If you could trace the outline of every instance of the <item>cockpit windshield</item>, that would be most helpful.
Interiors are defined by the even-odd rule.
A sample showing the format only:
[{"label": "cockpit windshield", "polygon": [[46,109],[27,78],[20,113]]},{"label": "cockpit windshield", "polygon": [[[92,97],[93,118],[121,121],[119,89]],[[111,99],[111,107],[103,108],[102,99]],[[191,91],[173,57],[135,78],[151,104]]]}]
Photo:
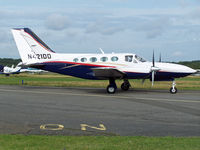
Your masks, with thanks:
[{"label": "cockpit windshield", "polygon": [[137,55],[135,55],[135,59],[140,62],[146,62],[146,60],[141,57]]}]

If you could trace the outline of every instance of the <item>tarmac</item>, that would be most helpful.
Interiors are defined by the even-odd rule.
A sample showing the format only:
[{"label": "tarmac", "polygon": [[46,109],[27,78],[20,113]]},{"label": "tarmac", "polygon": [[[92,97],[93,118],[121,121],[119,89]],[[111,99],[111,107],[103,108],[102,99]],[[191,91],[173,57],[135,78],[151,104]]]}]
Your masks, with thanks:
[{"label": "tarmac", "polygon": [[132,89],[129,91],[123,91],[119,89],[115,94],[107,94],[105,89],[101,88],[82,88],[60,87],[46,87],[24,86],[10,86],[0,85],[0,134],[13,134],[36,135],[102,135],[113,136],[117,135],[128,136],[200,136],[200,91],[184,91],[179,90],[177,94],[170,94],[168,90],[139,90]]}]

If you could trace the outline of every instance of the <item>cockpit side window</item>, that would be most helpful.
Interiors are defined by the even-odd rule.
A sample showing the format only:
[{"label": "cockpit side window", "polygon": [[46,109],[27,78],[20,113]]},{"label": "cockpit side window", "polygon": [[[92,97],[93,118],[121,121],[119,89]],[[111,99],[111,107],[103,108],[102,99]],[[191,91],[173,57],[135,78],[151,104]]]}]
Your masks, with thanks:
[{"label": "cockpit side window", "polygon": [[133,56],[134,55],[126,55],[125,57],[125,61],[128,62],[132,62]]},{"label": "cockpit side window", "polygon": [[135,59],[139,61],[140,62],[146,62],[146,60],[141,57],[140,57],[136,55],[135,54]]},{"label": "cockpit side window", "polygon": [[134,57],[133,62],[134,63],[138,63],[136,59]]}]

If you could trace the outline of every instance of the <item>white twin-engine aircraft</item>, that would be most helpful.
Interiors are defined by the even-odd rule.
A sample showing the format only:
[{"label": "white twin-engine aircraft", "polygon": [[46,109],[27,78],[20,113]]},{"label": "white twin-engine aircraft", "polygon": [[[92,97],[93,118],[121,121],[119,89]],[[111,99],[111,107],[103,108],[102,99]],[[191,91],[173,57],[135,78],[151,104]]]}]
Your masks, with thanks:
[{"label": "white twin-engine aircraft", "polygon": [[155,62],[154,59],[154,53],[152,62],[149,62],[135,54],[131,53],[120,53],[104,54],[104,51],[100,54],[77,54],[73,53],[67,54],[60,54],[56,53],[49,48],[39,37],[28,28],[16,28],[11,30],[12,31],[18,50],[22,60],[23,64],[30,67],[72,76],[78,77],[80,78],[96,80],[107,79],[109,80],[109,84],[107,87],[107,93],[115,93],[117,88],[115,81],[117,79],[123,79],[124,81],[121,86],[121,89],[125,91],[130,88],[130,84],[128,79],[150,79],[153,85],[154,81],[173,81],[172,86],[169,91],[172,93],[176,93],[177,91],[176,85],[174,79],[177,78],[184,77],[196,72],[197,71],[188,67],[181,65],[169,63]]},{"label": "white twin-engine aircraft", "polygon": [[15,69],[13,64],[12,67],[4,66],[0,65],[0,74],[5,74],[3,75],[9,76],[11,74],[19,74],[21,69],[21,67],[17,66],[16,65]]}]

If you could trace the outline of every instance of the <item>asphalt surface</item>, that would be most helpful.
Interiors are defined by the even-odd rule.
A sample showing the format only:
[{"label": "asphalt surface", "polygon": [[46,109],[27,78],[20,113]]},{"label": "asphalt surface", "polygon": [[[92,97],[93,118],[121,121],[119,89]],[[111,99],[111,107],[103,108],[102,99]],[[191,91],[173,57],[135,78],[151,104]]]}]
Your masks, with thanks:
[{"label": "asphalt surface", "polygon": [[171,94],[166,90],[155,90],[151,91],[137,90],[132,89],[126,92],[118,90],[116,94],[107,94],[105,89],[89,88],[68,88],[42,87],[20,86],[4,86],[0,85],[0,134],[23,134],[27,135],[31,134],[52,135],[120,135],[143,136],[200,136],[200,91],[180,91],[176,94]]}]

